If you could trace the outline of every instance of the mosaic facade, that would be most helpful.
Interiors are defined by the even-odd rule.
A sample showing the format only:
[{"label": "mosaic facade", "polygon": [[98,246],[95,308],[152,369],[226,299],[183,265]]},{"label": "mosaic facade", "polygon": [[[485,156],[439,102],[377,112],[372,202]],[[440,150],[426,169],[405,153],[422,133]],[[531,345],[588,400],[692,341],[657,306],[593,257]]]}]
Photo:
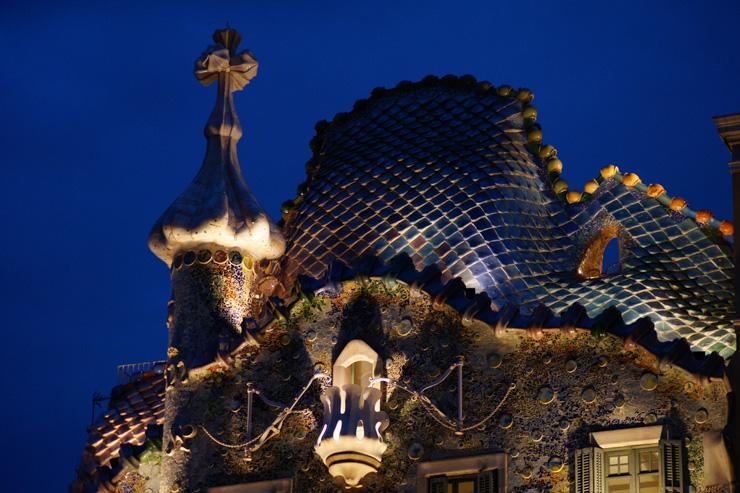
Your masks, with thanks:
[{"label": "mosaic facade", "polygon": [[[341,481],[333,480],[314,451],[324,411],[319,398],[326,385],[315,385],[301,402],[301,407],[284,422],[280,434],[256,451],[247,454],[238,445],[244,441],[246,430],[247,383],[253,383],[273,401],[289,402],[317,370],[327,370],[348,341],[360,339],[379,351],[385,375],[419,389],[435,380],[460,354],[465,358],[464,383],[465,424],[476,423],[497,409],[487,421],[462,435],[438,425],[416,398],[390,385],[384,389],[382,400],[390,425],[382,435],[388,446],[377,474],[366,475],[361,484],[369,491],[419,492],[418,468],[435,460],[486,452],[507,454],[506,492],[571,491],[575,484],[574,457],[577,449],[588,444],[589,433],[606,429],[660,425],[683,439],[685,450],[686,484],[707,492],[703,485],[705,436],[723,428],[727,418],[722,366],[695,367],[693,373],[665,354],[659,358],[629,336],[629,330],[615,326],[604,332],[563,328],[532,331],[516,328],[497,329],[477,319],[467,320],[445,300],[441,305],[433,287],[429,292],[410,288],[414,283],[379,275],[363,276],[349,270],[337,285],[315,282],[313,295],[300,297],[263,328],[259,348],[242,348],[234,352],[226,363],[214,365],[184,385],[172,382],[179,393],[209,396],[190,404],[212,418],[210,432],[221,442],[236,448],[216,447],[203,429],[185,442],[164,444],[162,454],[171,453],[169,447],[195,448],[198,441],[211,448],[212,454],[192,458],[202,461],[202,485],[212,486],[250,483],[277,478],[293,478],[293,491],[332,492],[344,490]],[[152,458],[142,459],[114,461],[119,471],[110,491],[124,491],[123,484],[147,484],[153,477],[147,473]],[[451,417],[456,413],[457,382],[450,378],[427,396]],[[261,403],[255,407],[253,427],[258,433],[269,427],[277,411]],[[156,427],[152,428],[150,442],[157,444]],[[151,453],[151,447],[139,447],[139,454]]]}]

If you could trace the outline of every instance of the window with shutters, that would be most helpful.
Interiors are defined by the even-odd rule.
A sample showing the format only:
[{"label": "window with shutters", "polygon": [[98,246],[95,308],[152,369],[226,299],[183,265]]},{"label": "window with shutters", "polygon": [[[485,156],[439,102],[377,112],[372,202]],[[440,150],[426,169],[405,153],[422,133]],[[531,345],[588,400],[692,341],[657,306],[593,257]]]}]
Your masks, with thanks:
[{"label": "window with shutters", "polygon": [[681,440],[660,439],[661,429],[648,430],[644,427],[630,437],[629,430],[618,430],[610,437],[607,432],[601,432],[595,440],[599,446],[578,449],[574,455],[575,469],[575,493],[684,493],[686,485],[684,472],[683,445]]},{"label": "window with shutters", "polygon": [[680,493],[684,492],[685,484],[683,447],[681,440],[665,440],[661,442],[660,451],[660,465],[662,469],[663,488],[660,492],[671,493]]},{"label": "window with shutters", "polygon": [[417,469],[417,493],[505,493],[506,463],[506,455],[502,453],[475,456],[454,458],[420,463]]}]

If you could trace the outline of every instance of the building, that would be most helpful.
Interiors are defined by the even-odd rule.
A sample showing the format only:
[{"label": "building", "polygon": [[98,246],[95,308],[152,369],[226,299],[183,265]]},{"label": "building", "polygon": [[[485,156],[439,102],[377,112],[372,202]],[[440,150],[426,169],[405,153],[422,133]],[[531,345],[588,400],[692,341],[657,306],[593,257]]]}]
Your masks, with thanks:
[{"label": "building", "polygon": [[[737,388],[733,224],[689,208],[686,201],[609,164],[579,192],[568,187],[556,149],[544,143],[531,91],[446,75],[378,90],[332,121],[318,124],[306,181],[284,206],[281,224],[274,223],[258,204],[241,175],[236,148],[241,132],[232,97],[256,75],[258,64],[248,51],[238,52],[239,36],[232,28],[215,32],[213,45],[196,63],[195,75],[205,86],[217,81],[217,102],[206,127],[207,149],[202,168],[189,187],[163,214],[150,233],[149,248],[170,267],[173,295],[168,307],[169,344],[166,364],[143,371],[113,390],[109,408],[92,427],[72,492],[332,492],[354,487],[376,492],[476,493],[541,491],[562,492],[735,492],[740,445],[733,387]],[[720,134],[733,152],[732,171],[738,170],[740,115],[716,118]],[[618,246],[618,260],[611,266],[603,261],[610,244]],[[737,200],[740,175],[732,174]]]}]

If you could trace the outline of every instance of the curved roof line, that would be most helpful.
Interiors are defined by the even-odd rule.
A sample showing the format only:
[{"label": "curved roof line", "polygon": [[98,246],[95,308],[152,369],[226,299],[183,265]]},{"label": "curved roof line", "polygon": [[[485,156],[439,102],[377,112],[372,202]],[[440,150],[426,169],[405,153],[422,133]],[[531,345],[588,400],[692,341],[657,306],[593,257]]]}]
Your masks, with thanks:
[{"label": "curved roof line", "polygon": [[[624,322],[616,306],[604,309],[597,316],[589,317],[582,305],[575,303],[557,314],[543,304],[528,313],[521,313],[518,306],[508,305],[499,310],[494,309],[487,294],[466,287],[461,278],[454,278],[447,282],[443,282],[440,269],[435,265],[428,266],[421,271],[416,270],[410,257],[403,252],[386,263],[374,256],[365,257],[358,267],[351,268],[338,261],[332,263],[325,276],[320,279],[303,277],[299,279],[300,289],[314,293],[336,290],[346,281],[364,282],[371,279],[387,282],[401,281],[412,289],[422,291],[430,296],[435,310],[447,306],[461,315],[463,324],[482,323],[498,333],[508,330],[522,330],[532,337],[539,338],[547,331],[560,331],[571,334],[581,330],[588,330],[595,334],[609,333],[622,338],[627,346],[638,347],[654,356],[659,365],[675,366],[700,379],[722,378],[724,374],[724,360],[716,351],[709,354],[692,350],[685,337],[667,341],[659,341],[652,321],[646,316],[630,324]],[[306,295],[299,292],[286,306],[288,310]],[[285,314],[275,306],[274,312],[278,312],[277,317],[285,319]],[[272,320],[262,326],[267,327]]]},{"label": "curved roof line", "polygon": [[279,223],[283,224],[291,210],[301,202],[306,193],[314,172],[318,170],[319,164],[317,158],[320,154],[322,142],[330,129],[341,126],[359,114],[370,105],[387,96],[402,94],[425,88],[439,87],[477,91],[496,94],[501,97],[519,101],[523,106],[522,113],[529,151],[545,168],[553,190],[563,203],[567,205],[586,202],[602,182],[610,178],[618,180],[657,200],[660,204],[695,221],[701,226],[708,226],[719,231],[724,236],[733,236],[733,225],[731,221],[715,219],[709,211],[705,210],[696,211],[689,208],[684,199],[668,196],[663,187],[657,184],[643,185],[637,175],[633,173],[620,174],[616,165],[608,165],[602,168],[596,178],[586,183],[583,191],[569,190],[567,182],[561,178],[563,166],[557,155],[557,150],[553,145],[543,144],[541,126],[536,122],[538,113],[536,107],[531,104],[534,99],[534,93],[526,88],[515,89],[505,84],[496,87],[490,81],[479,81],[472,75],[457,76],[448,74],[442,77],[430,75],[417,82],[402,81],[392,88],[376,87],[369,97],[355,102],[351,111],[337,113],[331,121],[321,120],[315,126],[316,133],[309,145],[313,155],[306,163],[307,180],[298,186],[296,198],[283,202],[281,209],[283,217]]},{"label": "curved roof line", "polygon": [[461,315],[463,324],[482,323],[498,333],[507,330],[521,330],[535,338],[541,337],[545,331],[561,331],[569,334],[586,330],[598,335],[609,333],[622,338],[627,346],[638,347],[654,356],[659,364],[678,367],[700,380],[722,379],[725,374],[725,359],[715,351],[709,354],[702,351],[693,351],[686,338],[681,337],[668,341],[660,341],[652,320],[647,316],[626,324],[616,305],[609,306],[590,318],[585,307],[576,302],[557,313],[542,303],[528,313],[512,303],[496,310],[487,294],[470,288],[458,277],[445,282],[438,266],[433,264],[419,271],[407,253],[401,253],[386,262],[373,255],[364,256],[355,267],[335,259],[321,278],[300,276],[291,294],[286,299],[269,298],[263,315],[243,341],[223,350],[212,363],[187,370],[201,372],[228,363],[234,355],[260,338],[274,322],[287,322],[291,308],[299,302],[317,294],[339,290],[344,282],[378,280],[385,283],[402,282],[411,289],[423,292],[430,296],[435,310],[447,306]]}]

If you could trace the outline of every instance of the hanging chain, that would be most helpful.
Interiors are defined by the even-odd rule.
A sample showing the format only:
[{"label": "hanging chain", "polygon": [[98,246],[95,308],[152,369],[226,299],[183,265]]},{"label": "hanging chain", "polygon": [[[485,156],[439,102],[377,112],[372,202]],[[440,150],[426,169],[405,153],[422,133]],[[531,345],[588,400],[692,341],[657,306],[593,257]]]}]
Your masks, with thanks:
[{"label": "hanging chain", "polygon": [[[457,361],[450,366],[439,378],[417,391],[393,379],[385,377],[373,377],[368,380],[370,384],[383,382],[405,391],[420,402],[423,408],[437,423],[459,435],[483,425],[495,416],[515,389],[517,385],[512,382],[499,402],[489,414],[474,424],[464,427],[463,392],[463,374],[464,358],[460,355]],[[247,456],[261,447],[269,440],[280,433],[283,424],[289,415],[293,413],[296,406],[316,380],[330,381],[331,377],[323,372],[315,373],[289,407],[271,400],[265,396],[256,388],[252,382],[247,383],[247,421],[246,442],[237,444],[226,443],[216,438],[202,424],[200,427],[213,442],[225,448],[245,450]],[[439,385],[449,377],[457,369],[457,415],[455,420],[451,419],[424,394],[429,390]],[[252,437],[253,429],[253,395],[257,395],[265,404],[280,410],[279,414],[271,424],[257,437]]]},{"label": "hanging chain", "polygon": [[[370,379],[371,384],[379,382],[383,382],[398,388],[412,395],[413,398],[418,399],[424,409],[437,423],[459,435],[483,425],[491,419],[501,408],[511,393],[516,388],[516,384],[512,382],[508,387],[503,397],[496,407],[486,416],[481,420],[474,424],[469,426],[463,426],[464,415],[463,412],[463,376],[464,356],[459,356],[457,362],[453,363],[438,379],[427,385],[419,391],[414,390],[393,379],[384,377],[375,377]],[[440,384],[448,378],[456,368],[457,370],[457,415],[455,420],[451,419],[428,398],[424,393],[430,389]]]},{"label": "hanging chain", "polygon": [[[261,447],[269,440],[280,433],[283,424],[289,415],[293,413],[295,408],[311,386],[317,380],[331,381],[331,377],[327,374],[322,372],[317,372],[310,379],[296,398],[295,398],[290,406],[286,406],[271,400],[262,394],[262,392],[255,388],[252,382],[247,382],[247,430],[246,435],[247,441],[239,444],[230,444],[222,441],[213,436],[203,425],[198,425],[208,437],[215,443],[223,447],[233,449],[243,449],[248,456]],[[253,395],[257,395],[266,405],[280,409],[280,412],[273,422],[257,437],[252,438],[252,419]]]}]

